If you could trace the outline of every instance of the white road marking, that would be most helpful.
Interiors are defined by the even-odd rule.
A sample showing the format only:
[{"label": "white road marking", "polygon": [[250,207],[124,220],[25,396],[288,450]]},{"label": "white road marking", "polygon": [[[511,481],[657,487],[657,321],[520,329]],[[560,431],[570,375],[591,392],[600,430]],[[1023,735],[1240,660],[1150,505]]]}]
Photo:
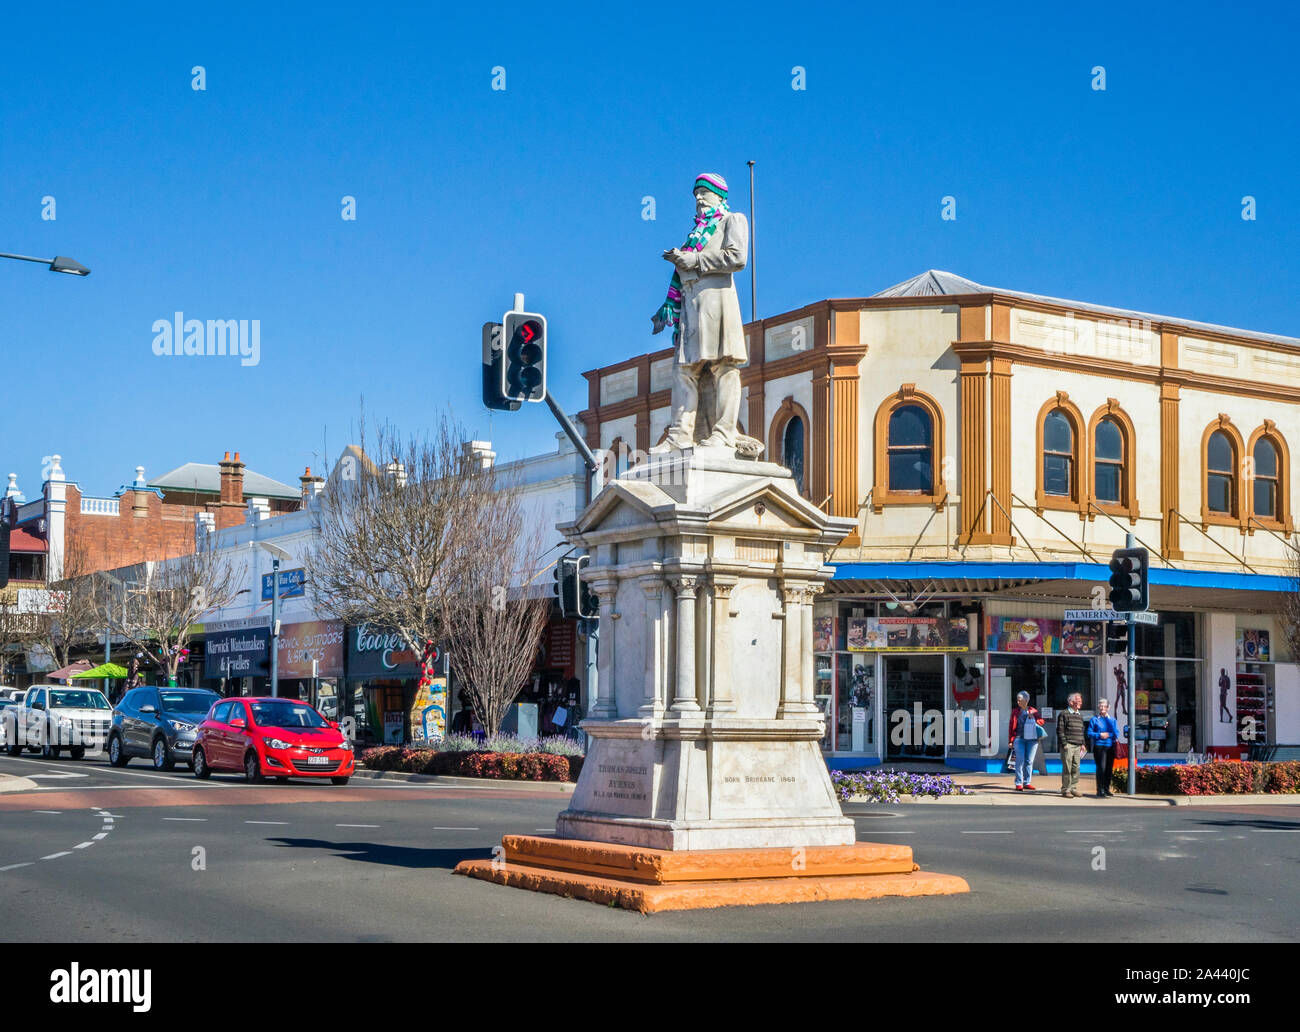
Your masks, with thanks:
[{"label": "white road marking", "polygon": [[187,818],[165,817],[161,819],[165,821],[184,822],[205,822],[209,819],[203,818]]},{"label": "white road marking", "polygon": [[1014,830],[962,830],[961,834],[1014,834]]},{"label": "white road marking", "polygon": [[63,856],[70,855],[70,851],[62,851],[57,853],[42,857],[41,860],[52,860]]},{"label": "white road marking", "polygon": [[477,831],[481,829],[475,827],[456,827],[434,826],[433,830]]},{"label": "white road marking", "polygon": [[1300,828],[1274,828],[1270,829],[1251,829],[1258,833],[1300,833]]},{"label": "white road marking", "polygon": [[74,849],[82,849],[87,848],[93,845],[95,843],[92,841],[85,841],[75,846]]},{"label": "white road marking", "polygon": [[271,821],[254,821],[248,820],[243,823],[254,825],[288,825],[289,822]]},{"label": "white road marking", "polygon": [[108,832],[103,831],[91,837],[96,841],[101,840],[107,836]]},{"label": "white road marking", "polygon": [[52,772],[47,771],[43,773],[33,773],[26,776],[32,779],[64,779],[87,778],[91,776],[89,774],[79,773]]},{"label": "white road marking", "polygon": [[345,828],[352,828],[375,829],[379,828],[381,825],[363,824],[336,824],[336,827]]},{"label": "white road marking", "polygon": [[0,867],[0,872],[7,871],[33,865],[33,862],[23,862]]},{"label": "white road marking", "polygon": [[61,814],[64,811],[42,810],[34,810],[33,813],[37,813],[55,815]]},{"label": "white road marking", "polygon": [[557,830],[554,828],[535,828],[534,831],[539,832],[553,833]]},{"label": "white road marking", "polygon": [[1171,834],[1216,834],[1220,833],[1219,829],[1182,829],[1178,830],[1164,829],[1164,833]]},{"label": "white road marking", "polygon": [[1124,834],[1125,832],[1119,829],[1086,829],[1082,830],[1066,830],[1065,834]]}]

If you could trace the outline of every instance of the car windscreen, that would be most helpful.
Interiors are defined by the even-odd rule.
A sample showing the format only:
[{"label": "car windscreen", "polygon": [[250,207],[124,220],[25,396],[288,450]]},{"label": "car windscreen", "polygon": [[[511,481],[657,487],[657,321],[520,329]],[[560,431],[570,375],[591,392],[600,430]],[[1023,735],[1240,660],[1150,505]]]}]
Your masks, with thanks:
[{"label": "car windscreen", "polygon": [[219,697],[213,693],[201,691],[182,691],[160,690],[159,694],[163,710],[167,712],[183,713],[191,715],[205,715]]},{"label": "car windscreen", "polygon": [[301,703],[283,702],[265,702],[251,704],[254,723],[258,726],[285,728],[314,728],[327,726],[322,717],[312,708]]},{"label": "car windscreen", "polygon": [[79,690],[58,690],[50,692],[50,707],[57,707],[97,709],[111,709],[106,699],[99,691]]}]

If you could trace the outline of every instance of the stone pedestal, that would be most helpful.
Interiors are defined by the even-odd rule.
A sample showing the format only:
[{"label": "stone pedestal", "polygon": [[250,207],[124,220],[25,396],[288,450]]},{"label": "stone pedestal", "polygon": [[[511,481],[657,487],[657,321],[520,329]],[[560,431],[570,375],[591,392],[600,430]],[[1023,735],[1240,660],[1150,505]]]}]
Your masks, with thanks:
[{"label": "stone pedestal", "polygon": [[699,447],[653,458],[606,487],[576,521],[559,529],[593,558],[584,574],[600,599],[599,694],[585,722],[589,748],[570,806],[557,817],[555,837],[506,836],[497,859],[461,862],[456,872],[489,881],[649,912],[726,905],[944,894],[970,891],[961,878],[920,872],[906,847],[857,843],[854,823],[843,816],[819,747],[825,728],[813,698],[812,601],[832,572],[825,562],[828,551],[854,528],[853,520],[828,516],[799,495],[787,469]]},{"label": "stone pedestal", "polygon": [[850,520],[828,516],[799,495],[789,471],[775,464],[736,459],[723,450],[697,448],[652,458],[605,488],[578,520],[559,530],[593,557],[585,575],[600,598],[600,677],[598,702],[583,727],[589,736],[588,756],[570,806],[557,820],[558,836],[666,850],[848,845],[855,841],[854,823],[842,816],[820,749],[824,727],[813,698],[810,642],[813,600],[831,574],[825,554],[854,527]]}]

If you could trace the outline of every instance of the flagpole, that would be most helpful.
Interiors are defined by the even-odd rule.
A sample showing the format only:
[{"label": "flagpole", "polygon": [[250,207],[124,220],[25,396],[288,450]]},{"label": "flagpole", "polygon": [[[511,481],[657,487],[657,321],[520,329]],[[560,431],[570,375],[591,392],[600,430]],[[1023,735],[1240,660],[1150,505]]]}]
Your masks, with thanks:
[{"label": "flagpole", "polygon": [[757,319],[756,298],[755,234],[754,201],[754,171],[755,161],[750,159],[747,163],[749,167],[750,185],[749,267],[751,274],[751,322]]}]

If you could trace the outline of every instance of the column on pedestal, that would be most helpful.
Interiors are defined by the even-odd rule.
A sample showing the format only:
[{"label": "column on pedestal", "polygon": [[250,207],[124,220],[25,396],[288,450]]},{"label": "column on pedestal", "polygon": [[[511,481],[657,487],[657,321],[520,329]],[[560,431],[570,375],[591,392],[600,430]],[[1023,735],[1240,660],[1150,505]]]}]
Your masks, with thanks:
[{"label": "column on pedestal", "polygon": [[613,578],[602,578],[589,581],[591,591],[599,598],[599,633],[597,657],[597,701],[589,716],[594,719],[614,719],[618,717],[614,680],[615,624],[615,604],[617,580]]},{"label": "column on pedestal", "polygon": [[645,643],[645,678],[642,702],[638,710],[638,716],[654,719],[663,717],[667,703],[664,685],[672,682],[668,666],[670,654],[668,647],[669,614],[664,581],[660,574],[639,579],[646,599]]},{"label": "column on pedestal", "polygon": [[782,670],[781,699],[777,713],[778,718],[801,716],[817,710],[811,700],[804,702],[802,690],[804,621],[802,616],[804,588],[784,581],[782,587],[783,608],[782,631]]},{"label": "column on pedestal", "polygon": [[713,586],[712,687],[711,701],[707,711],[708,716],[732,714],[736,711],[732,682],[731,597],[738,578],[714,574],[712,578]]},{"label": "column on pedestal", "polygon": [[816,596],[824,590],[823,585],[811,585],[804,591],[804,600],[802,606],[802,636],[801,659],[802,668],[801,687],[801,701],[816,710],[815,691],[815,677],[813,647],[814,637],[814,604]]},{"label": "column on pedestal", "polygon": [[699,577],[691,575],[675,576],[671,582],[676,594],[676,669],[674,697],[671,710],[677,714],[698,712],[700,708],[696,698],[696,590]]}]

